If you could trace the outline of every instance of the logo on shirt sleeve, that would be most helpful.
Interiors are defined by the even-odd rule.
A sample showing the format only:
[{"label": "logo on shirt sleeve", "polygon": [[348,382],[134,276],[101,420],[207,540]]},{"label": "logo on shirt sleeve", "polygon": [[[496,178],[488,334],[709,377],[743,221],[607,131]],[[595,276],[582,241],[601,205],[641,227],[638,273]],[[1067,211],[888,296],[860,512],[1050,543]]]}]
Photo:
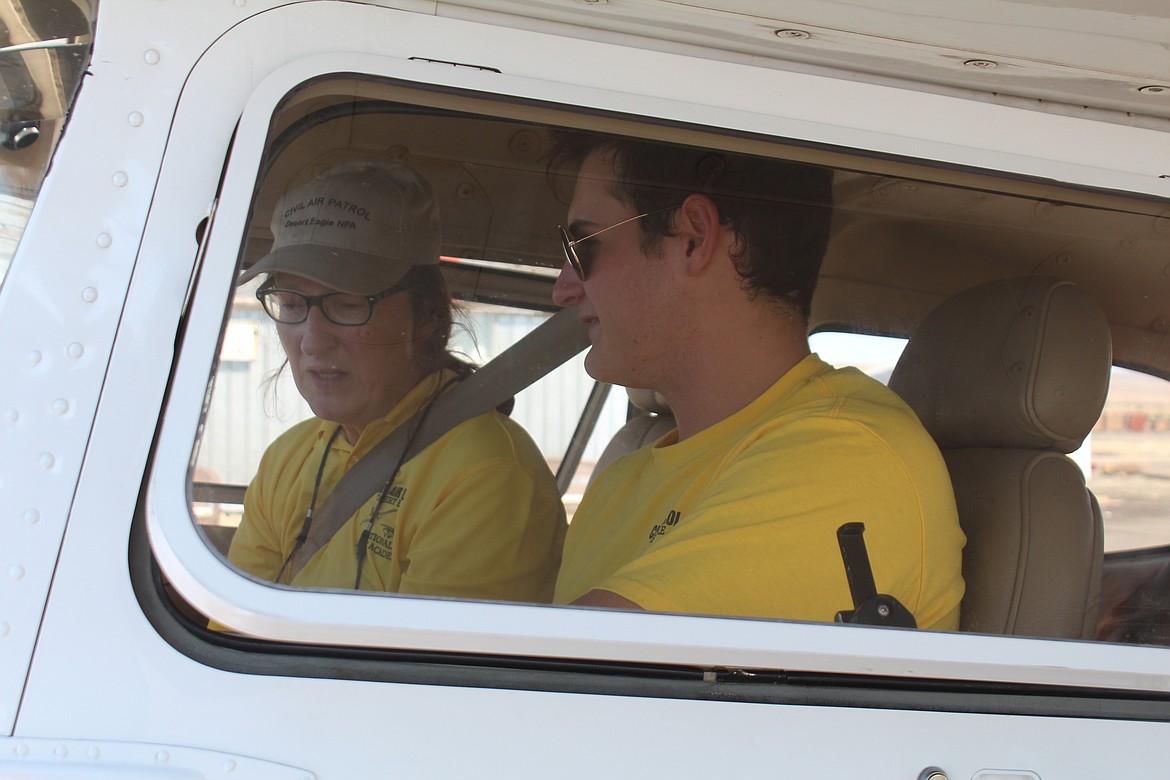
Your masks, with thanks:
[{"label": "logo on shirt sleeve", "polygon": [[672,509],[667,514],[664,520],[653,527],[649,534],[649,542],[653,543],[655,539],[663,535],[680,522],[681,518],[681,514],[678,510]]}]

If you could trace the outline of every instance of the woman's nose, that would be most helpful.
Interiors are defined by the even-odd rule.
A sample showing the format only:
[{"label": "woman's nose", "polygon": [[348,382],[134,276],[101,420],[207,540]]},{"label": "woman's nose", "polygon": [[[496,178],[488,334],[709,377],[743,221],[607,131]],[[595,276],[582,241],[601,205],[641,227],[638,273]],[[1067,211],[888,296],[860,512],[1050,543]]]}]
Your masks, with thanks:
[{"label": "woman's nose", "polygon": [[320,353],[335,346],[337,341],[336,326],[327,319],[319,307],[310,307],[307,318],[301,325],[302,329],[300,343],[300,348],[303,353],[311,355]]},{"label": "woman's nose", "polygon": [[554,285],[552,297],[554,302],[560,306],[575,306],[579,305],[584,296],[584,289],[580,279],[567,261],[563,266]]}]

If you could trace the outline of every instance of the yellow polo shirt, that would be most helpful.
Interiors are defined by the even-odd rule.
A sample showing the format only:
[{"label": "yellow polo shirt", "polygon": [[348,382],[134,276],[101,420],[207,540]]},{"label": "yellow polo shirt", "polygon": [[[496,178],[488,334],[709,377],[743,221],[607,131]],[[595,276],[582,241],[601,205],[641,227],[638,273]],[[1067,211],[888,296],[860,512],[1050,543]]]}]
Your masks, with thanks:
[{"label": "yellow polo shirt", "polygon": [[894,595],[914,614],[920,628],[957,629],[962,594],[961,554],[964,543],[947,469],[937,448],[912,411],[893,392],[855,369],[835,369],[811,354],[747,407],[680,443],[676,432],[611,464],[589,487],[569,529],[554,601],[567,604],[594,589],[609,590],[649,610],[831,622],[837,611],[853,607],[836,535],[838,526],[861,521],[878,591]]},{"label": "yellow polo shirt", "polygon": [[[357,547],[362,530],[372,513],[377,512],[367,544],[360,588],[369,590],[481,599],[546,602],[551,598],[566,527],[564,511],[554,479],[540,451],[520,425],[495,411],[462,422],[403,465],[380,507],[381,487],[301,569],[291,584],[298,587],[352,589],[357,571]],[[326,455],[326,446],[337,424],[313,418],[294,426],[270,445],[246,494],[244,515],[230,548],[228,559],[242,570],[272,581],[293,549],[311,499],[318,468],[326,457],[317,503],[318,507],[344,474],[376,444],[424,406],[453,373],[444,370],[425,378],[385,417],[366,426],[353,446],[339,435]]]}]

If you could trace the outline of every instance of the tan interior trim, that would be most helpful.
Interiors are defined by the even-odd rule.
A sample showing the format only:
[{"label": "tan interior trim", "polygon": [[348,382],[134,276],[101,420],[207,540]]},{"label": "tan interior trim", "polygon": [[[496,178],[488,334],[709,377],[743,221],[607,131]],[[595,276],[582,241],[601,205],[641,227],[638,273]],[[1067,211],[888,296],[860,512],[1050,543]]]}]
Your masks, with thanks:
[{"label": "tan interior trim", "polygon": [[735,129],[699,128],[670,121],[531,101],[446,88],[431,87],[372,76],[337,75],[317,77],[289,95],[278,115],[291,119],[298,114],[287,110],[305,102],[335,99],[377,99],[479,115],[486,118],[505,119],[705,147],[760,156],[767,156],[857,172],[946,185],[994,193],[1164,218],[1170,217],[1170,199],[1067,185],[1024,176],[992,173],[943,163],[919,161],[771,137],[763,138],[736,134]]}]

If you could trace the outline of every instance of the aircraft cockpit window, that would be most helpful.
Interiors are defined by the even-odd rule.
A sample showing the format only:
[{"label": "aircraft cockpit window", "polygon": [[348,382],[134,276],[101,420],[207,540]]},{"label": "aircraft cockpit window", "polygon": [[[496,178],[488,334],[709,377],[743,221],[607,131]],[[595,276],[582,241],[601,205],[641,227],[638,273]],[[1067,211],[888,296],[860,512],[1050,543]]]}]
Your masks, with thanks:
[{"label": "aircraft cockpit window", "polygon": [[89,58],[92,26],[95,10],[87,0],[7,0],[0,4],[0,172],[0,280],[2,284],[16,251]]},{"label": "aircraft cockpit window", "polygon": [[1089,486],[1100,500],[1105,520],[1105,548],[1108,553],[1170,546],[1170,525],[1165,522],[1167,508],[1170,504],[1170,382],[1150,374],[1116,366],[1112,371],[1108,396],[1102,413],[1084,447],[1073,455],[1087,475]]},{"label": "aircraft cockpit window", "polygon": [[[890,176],[877,163],[780,146],[768,139],[688,134],[648,141],[649,128],[567,128],[582,117],[416,95],[395,84],[341,78],[316,81],[288,96],[272,120],[190,474],[193,517],[210,545],[242,574],[288,591],[421,595],[454,599],[821,622],[866,620],[871,599],[886,596],[921,629],[1151,642],[1153,634],[1098,633],[1098,595],[1118,582],[1121,548],[1140,548],[1141,563],[1124,567],[1133,593],[1156,593],[1158,566],[1170,566],[1165,497],[1150,494],[1137,539],[1122,508],[1145,490],[1120,476],[1161,430],[1162,410],[1141,412],[1143,440],[1136,442],[1137,411],[1119,411],[1124,382],[1109,370],[1115,362],[1170,376],[1170,354],[1153,334],[1162,313],[1141,290],[1161,284],[1169,238],[1149,209],[1051,198],[1053,192],[924,170]],[[485,377],[527,373],[532,376],[461,419],[444,400]],[[1038,590],[1014,566],[1044,567],[1058,537],[1074,575]],[[754,325],[717,301],[776,299]],[[809,262],[770,277],[768,258],[800,255]],[[1019,488],[1018,476],[1048,470],[1056,484]],[[854,580],[858,532],[870,581]],[[377,451],[376,478],[348,479]],[[1001,536],[1038,533],[1006,554]],[[733,275],[706,275],[718,257]],[[1141,485],[1160,479],[1152,464]]]},{"label": "aircraft cockpit window", "polygon": [[1146,373],[1118,367],[1113,370],[1106,406],[1078,460],[1089,474],[1088,485],[1100,501],[1104,522],[1106,554],[1102,578],[1101,604],[1097,628],[1097,639],[1142,644],[1170,645],[1170,528],[1166,516],[1170,501],[1170,383]]}]

